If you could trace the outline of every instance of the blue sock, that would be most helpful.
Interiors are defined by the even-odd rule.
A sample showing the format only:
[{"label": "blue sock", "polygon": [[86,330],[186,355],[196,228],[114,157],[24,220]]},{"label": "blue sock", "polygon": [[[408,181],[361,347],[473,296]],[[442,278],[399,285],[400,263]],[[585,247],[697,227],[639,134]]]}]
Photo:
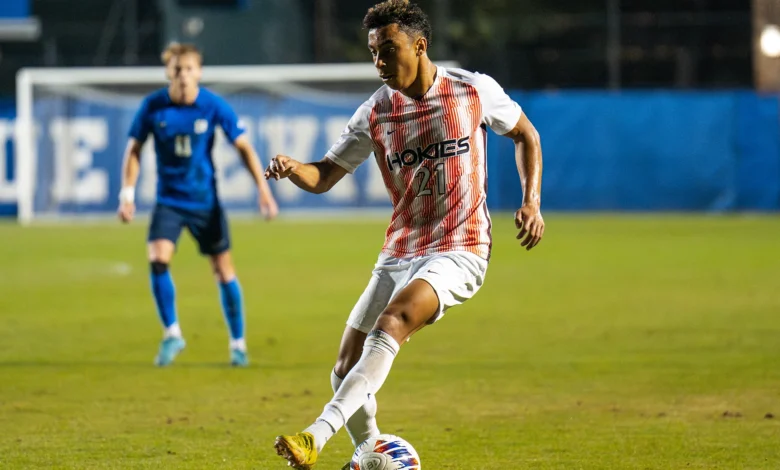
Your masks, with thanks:
[{"label": "blue sock", "polygon": [[223,312],[230,331],[230,337],[234,340],[240,339],[244,337],[244,328],[243,305],[241,288],[237,278],[225,283],[220,283],[220,289]]},{"label": "blue sock", "polygon": [[155,300],[159,317],[164,327],[167,328],[176,323],[177,319],[175,305],[175,288],[167,264],[155,262],[151,264],[151,287]]}]

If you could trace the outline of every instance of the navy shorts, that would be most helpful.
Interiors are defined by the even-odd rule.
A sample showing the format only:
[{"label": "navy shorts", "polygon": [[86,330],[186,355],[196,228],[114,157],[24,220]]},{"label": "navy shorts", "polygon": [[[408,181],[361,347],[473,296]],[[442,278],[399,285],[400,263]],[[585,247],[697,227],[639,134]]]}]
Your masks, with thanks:
[{"label": "navy shorts", "polygon": [[200,253],[207,255],[215,255],[227,251],[230,247],[230,240],[228,224],[223,208],[217,203],[211,210],[191,210],[164,205],[158,203],[153,210],[148,236],[148,241],[163,239],[169,240],[176,244],[183,228],[186,227],[198,244]]}]

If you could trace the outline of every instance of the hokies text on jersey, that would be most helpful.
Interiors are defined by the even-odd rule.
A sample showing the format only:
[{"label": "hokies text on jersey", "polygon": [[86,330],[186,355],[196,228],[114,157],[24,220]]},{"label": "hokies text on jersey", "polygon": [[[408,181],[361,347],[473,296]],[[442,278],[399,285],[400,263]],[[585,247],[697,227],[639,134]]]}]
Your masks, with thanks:
[{"label": "hokies text on jersey", "polygon": [[447,158],[463,155],[469,153],[471,149],[468,136],[455,139],[450,139],[429,144],[425,147],[419,146],[415,148],[409,148],[402,151],[392,152],[386,155],[386,161],[388,168],[392,173],[396,167],[399,169],[405,166],[417,166],[426,159],[431,160]]}]

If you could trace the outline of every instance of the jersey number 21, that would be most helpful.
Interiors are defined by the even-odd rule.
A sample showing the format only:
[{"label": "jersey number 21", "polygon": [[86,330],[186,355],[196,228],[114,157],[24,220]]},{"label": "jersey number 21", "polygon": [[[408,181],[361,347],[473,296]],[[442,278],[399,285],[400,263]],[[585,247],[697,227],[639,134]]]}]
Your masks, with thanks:
[{"label": "jersey number 21", "polygon": [[179,157],[191,157],[192,152],[191,145],[191,140],[189,135],[175,135],[175,154]]}]

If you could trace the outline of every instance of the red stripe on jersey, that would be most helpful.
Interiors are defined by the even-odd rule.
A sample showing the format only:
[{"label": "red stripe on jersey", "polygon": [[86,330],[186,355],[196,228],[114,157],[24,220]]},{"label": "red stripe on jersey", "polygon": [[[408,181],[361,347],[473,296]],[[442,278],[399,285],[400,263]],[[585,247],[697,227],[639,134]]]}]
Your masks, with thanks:
[{"label": "red stripe on jersey", "polygon": [[[458,206],[458,189],[462,163],[460,158],[448,160],[444,162],[445,179],[449,187],[446,193],[446,215],[442,222],[442,228],[445,235],[442,240],[442,248],[446,249],[449,247],[455,246],[456,242],[455,232],[458,228],[458,219],[463,216],[452,208]],[[453,111],[458,109],[459,101],[456,96],[453,82],[449,80],[445,80],[443,87],[446,91],[443,95],[443,107],[450,113],[457,115],[457,112],[453,113]],[[446,130],[448,135],[452,135],[458,132],[460,127],[460,123],[458,119],[457,129],[455,125],[448,125]]]},{"label": "red stripe on jersey", "polygon": [[[392,240],[390,248],[400,253],[410,252],[410,237],[413,227],[413,215],[411,211],[411,203],[413,199],[413,174],[405,170],[405,166],[401,166],[395,175],[396,187],[401,196],[396,206],[396,216],[392,227],[393,231],[394,240],[388,237],[388,242]],[[390,121],[395,126],[391,138],[393,152],[403,152],[407,147],[414,124],[412,120],[405,119],[406,109],[404,96],[398,92],[392,96],[392,106],[390,114]]]},{"label": "red stripe on jersey", "polygon": [[[388,192],[393,206],[397,207],[401,199],[402,195],[394,182],[392,172],[386,171],[388,157],[392,151],[392,147],[388,148],[385,144],[384,136],[387,131],[392,131],[392,129],[386,129],[381,125],[379,117],[384,115],[391,114],[392,110],[392,104],[385,102],[379,102],[372,108],[369,119],[369,128],[375,149],[375,158],[377,163],[380,168],[383,181]],[[386,232],[386,240],[389,240],[394,230],[398,214],[394,211],[390,224]]]},{"label": "red stripe on jersey", "polygon": [[[479,146],[480,151],[475,151],[470,154],[471,163],[474,169],[471,175],[471,198],[468,206],[474,209],[467,220],[466,225],[469,231],[468,239],[470,243],[474,243],[475,248],[479,246],[480,239],[480,235],[484,230],[485,219],[484,218],[484,213],[479,209],[486,208],[486,192],[478,190],[484,187],[484,181],[486,171],[485,162],[485,156],[486,154],[484,146]],[[476,94],[471,94],[469,101],[469,105],[473,119],[471,124],[475,131],[470,138],[474,145],[478,145],[479,134],[482,130],[481,127],[481,120],[482,110],[481,105]]]},{"label": "red stripe on jersey", "polygon": [[371,136],[379,152],[377,160],[394,207],[393,215],[387,231],[383,252],[394,257],[422,256],[449,251],[468,251],[485,258],[489,256],[491,247],[490,220],[486,205],[486,180],[485,131],[481,128],[482,106],[476,88],[469,84],[446,76],[439,76],[425,96],[419,101],[412,100],[396,91],[375,103],[370,119]]},{"label": "red stripe on jersey", "polygon": [[[415,203],[419,208],[419,216],[424,220],[429,222],[416,227],[417,233],[410,251],[413,251],[415,256],[419,255],[420,247],[430,246],[433,240],[433,234],[436,205],[438,194],[434,172],[435,164],[430,160],[424,158],[414,170],[415,177],[413,181],[415,196]],[[437,136],[432,127],[442,125],[439,119],[421,119],[419,123],[419,130],[418,147],[421,149],[425,148],[427,143],[436,141]],[[420,100],[413,101],[416,114],[423,116],[431,114],[431,103],[424,97]],[[434,83],[426,95],[436,93],[438,86]]]},{"label": "red stripe on jersey", "polygon": [[492,220],[489,214],[487,205],[488,183],[488,173],[487,150],[487,130],[481,126],[483,147],[483,161],[485,174],[484,175],[483,182],[484,192],[486,200],[483,206],[484,216],[487,221],[488,250],[486,258],[489,262],[492,251],[492,246],[493,242],[492,235]]},{"label": "red stripe on jersey", "polygon": [[385,158],[387,150],[381,137],[382,128],[377,125],[377,108],[376,106],[372,108],[369,118],[369,128],[374,148],[375,157],[380,167]]}]

